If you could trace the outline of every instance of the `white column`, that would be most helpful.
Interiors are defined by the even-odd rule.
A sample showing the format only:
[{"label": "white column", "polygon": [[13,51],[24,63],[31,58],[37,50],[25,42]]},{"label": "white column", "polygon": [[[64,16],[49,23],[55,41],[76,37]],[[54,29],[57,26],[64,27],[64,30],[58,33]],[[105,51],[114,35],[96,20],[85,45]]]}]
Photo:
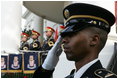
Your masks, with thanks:
[{"label": "white column", "polygon": [[18,49],[20,45],[20,40],[21,24],[21,20],[22,12],[21,14],[22,10],[22,1],[2,1],[1,4],[1,51],[6,51],[8,53],[19,53],[18,50]]},{"label": "white column", "polygon": [[35,30],[41,34],[41,36],[39,36],[39,40],[42,44],[43,40],[43,23],[44,19],[43,18],[38,16],[34,14],[32,25],[31,25],[34,29]]}]

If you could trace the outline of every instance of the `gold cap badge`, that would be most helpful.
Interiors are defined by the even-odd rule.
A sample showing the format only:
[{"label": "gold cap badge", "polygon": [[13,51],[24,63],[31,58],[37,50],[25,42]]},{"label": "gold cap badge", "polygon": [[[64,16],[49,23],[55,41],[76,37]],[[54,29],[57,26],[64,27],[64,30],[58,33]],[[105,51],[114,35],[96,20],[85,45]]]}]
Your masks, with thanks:
[{"label": "gold cap badge", "polygon": [[68,18],[69,18],[70,15],[69,10],[66,9],[64,12],[65,17]]}]

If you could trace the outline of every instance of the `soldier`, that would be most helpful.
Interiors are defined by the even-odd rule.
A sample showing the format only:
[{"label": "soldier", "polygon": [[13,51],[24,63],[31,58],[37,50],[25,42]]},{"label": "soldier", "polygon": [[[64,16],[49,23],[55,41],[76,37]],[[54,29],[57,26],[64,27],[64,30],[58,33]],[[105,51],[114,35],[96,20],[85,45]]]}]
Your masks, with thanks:
[{"label": "soldier", "polygon": [[113,14],[107,10],[105,9],[94,5],[82,3],[74,3],[64,8],[63,13],[64,17],[66,21],[65,25],[66,29],[61,32],[61,37],[59,37],[54,46],[48,53],[48,54],[44,62],[35,72],[33,77],[42,77],[46,78],[48,77],[52,77],[53,72],[59,60],[59,57],[61,53],[57,52],[57,50],[61,44],[62,42],[64,49],[64,51],[68,60],[76,62],[75,63],[75,67],[76,67],[75,71],[71,71],[73,72],[65,78],[117,78],[116,74],[104,68],[103,67],[99,59],[98,60],[98,56],[100,52],[104,47],[108,36],[108,34],[110,31],[111,26],[115,23],[115,18]]},{"label": "soldier", "polygon": [[46,32],[45,30],[46,38],[46,39],[43,44],[42,49],[42,50],[47,51],[45,50],[50,50],[53,46],[55,42],[53,38],[53,33],[56,31],[54,29],[50,27],[46,27]]},{"label": "soldier", "polygon": [[29,50],[29,45],[27,41],[29,37],[30,36],[26,33],[22,33],[21,36],[21,45],[20,50],[26,50],[24,51]]},{"label": "soldier", "polygon": [[32,29],[32,34],[31,39],[32,37],[33,41],[30,45],[30,50],[39,51],[41,50],[41,45],[39,41],[38,42],[38,38],[40,35],[37,31],[33,30]]}]

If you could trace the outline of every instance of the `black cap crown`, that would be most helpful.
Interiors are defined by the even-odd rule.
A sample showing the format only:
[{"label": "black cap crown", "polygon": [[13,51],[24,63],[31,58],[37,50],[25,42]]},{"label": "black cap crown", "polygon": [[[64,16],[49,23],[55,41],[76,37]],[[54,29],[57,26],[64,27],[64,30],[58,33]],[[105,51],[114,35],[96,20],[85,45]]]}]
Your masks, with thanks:
[{"label": "black cap crown", "polygon": [[[68,25],[73,24],[80,24],[80,26],[78,29],[80,28],[81,30],[81,27],[83,28],[85,26],[82,26],[81,25],[81,23],[85,25],[88,24],[93,25],[98,28],[102,29],[108,32],[108,33],[110,32],[110,28],[115,22],[115,18],[113,14],[107,10],[98,6],[93,5],[89,4],[81,3],[75,3],[73,4],[72,4],[64,8],[63,13],[63,15],[66,21],[65,26],[67,27],[71,27]],[[65,28],[65,31],[62,32],[66,32],[68,31],[69,33],[70,28],[66,29]],[[86,25],[85,29],[87,27]],[[73,30],[72,30],[70,31],[75,31]]]}]

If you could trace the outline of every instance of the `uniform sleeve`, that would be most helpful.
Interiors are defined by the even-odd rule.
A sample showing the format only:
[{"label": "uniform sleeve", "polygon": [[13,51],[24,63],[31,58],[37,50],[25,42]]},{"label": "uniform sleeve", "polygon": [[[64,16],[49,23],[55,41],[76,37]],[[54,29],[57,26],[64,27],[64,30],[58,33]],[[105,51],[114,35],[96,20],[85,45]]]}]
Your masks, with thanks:
[{"label": "uniform sleeve", "polygon": [[37,41],[38,46],[38,50],[42,50],[41,45],[39,41]]},{"label": "uniform sleeve", "polygon": [[30,50],[34,50],[36,51],[39,50],[37,51],[41,50],[41,46],[39,41],[36,41],[30,44]]},{"label": "uniform sleeve", "polygon": [[34,72],[33,77],[34,78],[51,78],[54,71],[55,70],[46,70],[41,67],[43,66],[41,66]]},{"label": "uniform sleeve", "polygon": [[55,40],[53,39],[50,40],[54,42],[52,43],[55,43]]},{"label": "uniform sleeve", "polygon": [[26,50],[29,50],[29,44],[27,43],[23,46],[25,47],[24,50],[26,47]]},{"label": "uniform sleeve", "polygon": [[29,45],[26,41],[26,43],[22,44],[20,48],[20,50],[29,50]]}]

